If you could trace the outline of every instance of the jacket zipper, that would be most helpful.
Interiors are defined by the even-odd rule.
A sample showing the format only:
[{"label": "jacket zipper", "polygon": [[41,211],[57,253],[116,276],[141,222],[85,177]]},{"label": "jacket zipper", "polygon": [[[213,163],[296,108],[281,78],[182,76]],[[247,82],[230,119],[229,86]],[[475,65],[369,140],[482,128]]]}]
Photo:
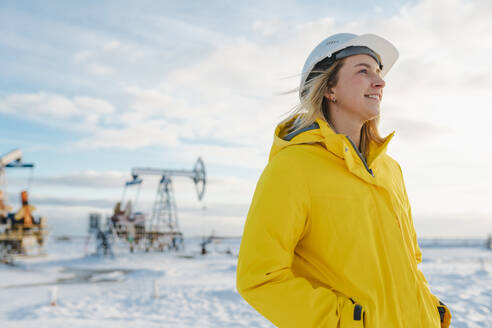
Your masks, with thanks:
[{"label": "jacket zipper", "polygon": [[373,171],[369,168],[365,159],[357,148],[353,142],[350,138],[351,137],[347,136],[346,137],[349,141],[352,146],[363,163],[365,167],[369,174],[373,177],[375,177]]}]

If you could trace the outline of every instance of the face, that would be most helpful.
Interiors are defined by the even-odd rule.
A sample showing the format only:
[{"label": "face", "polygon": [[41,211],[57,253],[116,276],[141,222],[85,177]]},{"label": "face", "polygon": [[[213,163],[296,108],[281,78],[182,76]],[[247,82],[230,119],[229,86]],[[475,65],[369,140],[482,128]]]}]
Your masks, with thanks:
[{"label": "face", "polygon": [[368,55],[362,54],[345,57],[344,64],[338,72],[338,80],[336,86],[332,88],[325,93],[325,97],[337,99],[335,103],[330,102],[330,110],[339,111],[352,120],[356,120],[362,123],[375,118],[380,115],[380,103],[382,99],[383,91],[385,83],[381,76],[381,72],[375,59]]}]

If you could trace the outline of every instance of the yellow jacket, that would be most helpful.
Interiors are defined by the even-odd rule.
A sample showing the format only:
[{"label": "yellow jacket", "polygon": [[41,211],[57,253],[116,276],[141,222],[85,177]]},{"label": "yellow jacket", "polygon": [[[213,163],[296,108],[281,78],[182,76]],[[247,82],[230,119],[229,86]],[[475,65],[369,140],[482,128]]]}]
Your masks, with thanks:
[{"label": "yellow jacket", "polygon": [[370,144],[366,165],[348,137],[334,132],[325,121],[318,119],[310,129],[296,135],[289,142],[284,139],[286,125],[277,127],[269,161],[258,182],[246,222],[240,248],[237,271],[237,290],[247,302],[278,327],[317,328],[355,327],[378,328],[441,328],[439,313],[437,309],[438,299],[431,294],[424,276],[417,266],[421,261],[421,252],[418,246],[400,165],[386,154],[387,145],[395,132],[386,137],[383,145]]}]

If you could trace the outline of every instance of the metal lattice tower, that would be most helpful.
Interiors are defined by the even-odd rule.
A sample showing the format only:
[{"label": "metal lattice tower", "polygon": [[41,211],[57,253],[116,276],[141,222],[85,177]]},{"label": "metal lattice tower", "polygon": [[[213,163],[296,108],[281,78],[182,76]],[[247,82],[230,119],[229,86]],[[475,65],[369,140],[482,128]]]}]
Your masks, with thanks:
[{"label": "metal lattice tower", "polygon": [[152,214],[149,227],[147,227],[149,231],[166,232],[179,232],[179,222],[177,214],[177,208],[174,196],[174,192],[172,182],[167,176],[163,176],[158,186],[156,197],[154,202]]},{"label": "metal lattice tower", "polygon": [[146,225],[146,230],[150,232],[169,233],[179,233],[179,222],[177,213],[177,209],[172,182],[172,178],[178,176],[191,178],[195,184],[197,192],[198,199],[201,200],[204,194],[206,181],[206,174],[204,164],[202,159],[198,158],[197,162],[192,170],[172,170],[153,168],[132,168],[132,174],[133,180],[127,183],[127,185],[135,184],[139,184],[143,181],[139,177],[143,175],[157,175],[161,176],[152,210],[152,214],[150,219]]}]

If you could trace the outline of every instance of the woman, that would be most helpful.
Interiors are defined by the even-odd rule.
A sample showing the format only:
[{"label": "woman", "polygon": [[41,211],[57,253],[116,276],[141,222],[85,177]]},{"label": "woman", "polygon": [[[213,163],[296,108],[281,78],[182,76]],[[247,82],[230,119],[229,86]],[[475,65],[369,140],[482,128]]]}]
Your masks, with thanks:
[{"label": "woman", "polygon": [[247,302],[278,327],[342,327],[412,327],[449,327],[451,316],[449,311],[430,291],[423,275],[417,266],[421,259],[400,165],[385,152],[394,132],[384,138],[379,136],[377,127],[384,84],[383,78],[399,56],[396,48],[386,40],[375,35],[336,34],[322,41],[312,52],[304,65],[300,87],[300,104],[294,114],[277,126],[269,161],[258,182],[243,233],[237,269],[237,289]]}]

